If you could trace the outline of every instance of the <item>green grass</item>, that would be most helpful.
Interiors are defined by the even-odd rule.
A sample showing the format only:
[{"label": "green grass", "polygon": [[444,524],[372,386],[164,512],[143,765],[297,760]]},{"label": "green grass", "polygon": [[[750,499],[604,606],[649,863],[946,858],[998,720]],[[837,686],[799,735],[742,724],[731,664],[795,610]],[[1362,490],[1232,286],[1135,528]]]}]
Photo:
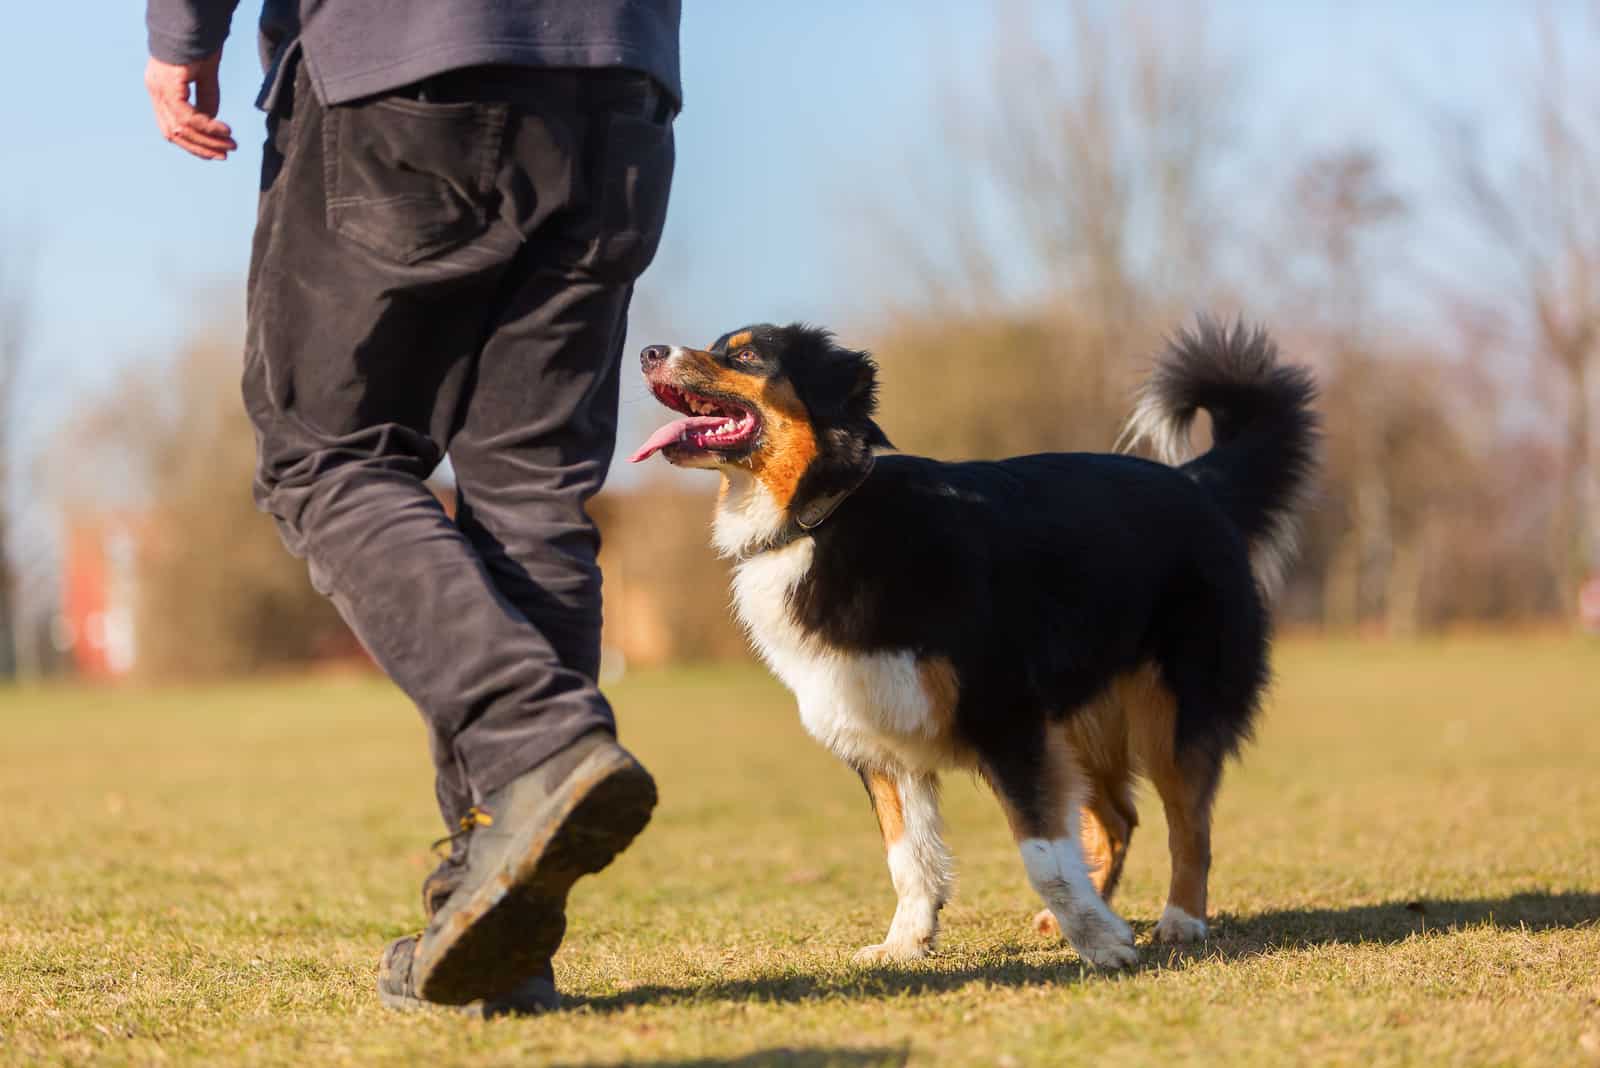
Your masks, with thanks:
[{"label": "green grass", "polygon": [[1141,932],[1142,966],[1130,976],[1097,976],[1026,926],[1035,905],[994,802],[962,777],[949,782],[947,812],[962,877],[939,955],[921,966],[854,969],[849,953],[880,938],[894,906],[874,824],[858,782],[803,735],[787,697],[756,668],[635,675],[614,690],[625,739],[656,772],[664,796],[652,829],[612,869],[579,885],[557,976],[573,1007],[549,1018],[487,1021],[385,1012],[372,992],[382,942],[418,926],[417,882],[431,866],[426,844],[437,832],[422,731],[409,705],[377,679],[326,678],[154,692],[49,689],[0,693],[0,1063],[532,1064],[537,1063],[1063,1064],[1067,1063],[1600,1064],[1600,646],[1556,638],[1465,638],[1417,645],[1285,642],[1261,738],[1225,781],[1217,819],[1213,939],[1200,951],[1169,954],[1145,946],[1166,879],[1165,828],[1148,792],[1118,906]]}]

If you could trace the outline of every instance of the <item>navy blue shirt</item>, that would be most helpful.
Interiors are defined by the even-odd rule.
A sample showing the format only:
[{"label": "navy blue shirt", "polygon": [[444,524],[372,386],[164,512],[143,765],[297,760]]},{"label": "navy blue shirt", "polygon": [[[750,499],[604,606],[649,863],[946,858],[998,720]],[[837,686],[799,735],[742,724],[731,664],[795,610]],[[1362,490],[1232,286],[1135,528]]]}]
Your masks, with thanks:
[{"label": "navy blue shirt", "polygon": [[[494,64],[549,68],[627,68],[651,75],[681,105],[678,38],[681,0],[264,0],[260,26],[262,63],[267,76],[258,103],[269,108],[285,58],[298,48],[319,97],[327,104],[336,104],[402,86],[451,69]],[[215,53],[224,43],[237,0],[146,0],[150,55],[167,63],[186,63]]]}]

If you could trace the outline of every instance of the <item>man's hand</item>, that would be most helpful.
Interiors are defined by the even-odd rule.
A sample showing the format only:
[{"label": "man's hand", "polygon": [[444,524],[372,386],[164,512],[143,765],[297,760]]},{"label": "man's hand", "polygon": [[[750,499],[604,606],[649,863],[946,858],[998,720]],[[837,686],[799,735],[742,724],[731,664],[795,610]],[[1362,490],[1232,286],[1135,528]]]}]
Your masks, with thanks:
[{"label": "man's hand", "polygon": [[223,159],[237,147],[228,125],[215,118],[220,104],[219,70],[221,50],[210,56],[187,64],[173,65],[151,58],[146,67],[145,84],[153,104],[158,124],[166,139],[201,159]]}]

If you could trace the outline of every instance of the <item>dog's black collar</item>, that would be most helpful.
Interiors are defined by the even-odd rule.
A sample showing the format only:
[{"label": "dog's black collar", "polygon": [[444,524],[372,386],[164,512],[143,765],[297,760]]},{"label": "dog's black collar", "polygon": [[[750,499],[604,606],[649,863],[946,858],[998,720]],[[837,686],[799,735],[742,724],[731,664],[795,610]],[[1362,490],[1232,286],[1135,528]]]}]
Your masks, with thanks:
[{"label": "dog's black collar", "polygon": [[859,476],[851,483],[840,490],[820,495],[800,506],[791,510],[779,532],[746,553],[746,557],[783,548],[808,535],[830,517],[836,509],[870,477],[875,465],[875,456],[869,453]]}]

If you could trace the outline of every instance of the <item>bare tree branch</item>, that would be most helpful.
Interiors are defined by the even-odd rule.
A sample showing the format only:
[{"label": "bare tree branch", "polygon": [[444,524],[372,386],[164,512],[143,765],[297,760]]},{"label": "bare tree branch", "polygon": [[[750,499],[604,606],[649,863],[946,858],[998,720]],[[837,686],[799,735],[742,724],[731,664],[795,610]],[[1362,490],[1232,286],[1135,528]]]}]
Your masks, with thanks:
[{"label": "bare tree branch", "polygon": [[[1585,575],[1600,565],[1600,491],[1595,484],[1593,389],[1600,372],[1600,224],[1593,206],[1600,201],[1600,113],[1595,110],[1595,57],[1600,51],[1600,22],[1581,41],[1558,32],[1548,5],[1538,11],[1539,72],[1524,109],[1535,138],[1509,169],[1496,169],[1464,123],[1446,133],[1467,219],[1491,243],[1508,253],[1516,268],[1516,292],[1483,295],[1511,321],[1523,324],[1538,359],[1559,371],[1565,382],[1566,411],[1555,419],[1562,442],[1561,500],[1554,553],[1569,608]],[[1569,62],[1569,49],[1585,49],[1583,62]]]},{"label": "bare tree branch", "polygon": [[0,678],[16,672],[18,658],[18,631],[26,622],[18,618],[11,538],[14,528],[11,507],[15,492],[16,459],[19,447],[16,430],[31,323],[31,258],[27,244],[13,238],[0,245]]}]

